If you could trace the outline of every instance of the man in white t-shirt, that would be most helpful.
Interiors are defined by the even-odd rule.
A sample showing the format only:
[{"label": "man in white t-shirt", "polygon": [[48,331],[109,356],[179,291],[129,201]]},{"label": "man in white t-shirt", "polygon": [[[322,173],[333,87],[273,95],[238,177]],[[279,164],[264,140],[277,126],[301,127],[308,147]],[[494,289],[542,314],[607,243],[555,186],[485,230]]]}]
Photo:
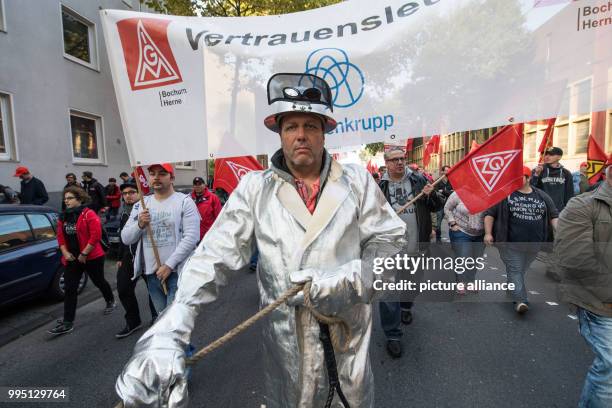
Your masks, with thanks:
[{"label": "man in white t-shirt", "polygon": [[[153,195],[145,197],[145,202],[147,209],[143,209],[140,203],[135,204],[128,220],[120,235],[125,245],[138,244],[134,260],[134,279],[143,272],[145,280],[156,311],[160,313],[173,301],[177,288],[178,277],[184,262],[194,250],[199,240],[200,216],[194,203],[188,195],[175,191],[173,186],[174,176],[174,169],[170,163],[154,164],[148,167],[150,184],[154,191]],[[159,253],[160,265],[156,261],[152,243],[146,229],[149,224],[153,233],[154,243]],[[163,293],[162,282],[166,283],[168,294]]]}]

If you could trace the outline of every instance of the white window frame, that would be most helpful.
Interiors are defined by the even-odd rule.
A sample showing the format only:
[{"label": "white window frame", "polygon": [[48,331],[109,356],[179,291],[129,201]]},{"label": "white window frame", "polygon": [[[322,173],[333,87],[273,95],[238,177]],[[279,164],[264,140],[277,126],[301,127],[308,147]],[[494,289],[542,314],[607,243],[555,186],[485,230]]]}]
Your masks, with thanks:
[{"label": "white window frame", "polygon": [[[99,60],[97,38],[97,27],[95,23],[84,17],[69,7],[60,3],[60,18],[62,51],[64,58],[99,72]],[[88,26],[88,33],[89,53],[91,58],[91,62],[88,62],[73,56],[65,52],[64,36],[63,17],[64,12],[71,15],[75,19]]]},{"label": "white window frame", "polygon": [[3,134],[5,135],[5,141],[7,152],[5,153],[0,153],[0,161],[18,161],[18,153],[16,139],[16,130],[13,106],[13,94],[0,90],[0,108],[2,119]]},{"label": "white window frame", "polygon": [[184,165],[185,162],[179,162],[175,164],[175,168],[177,169],[190,170],[196,170],[195,161],[191,161],[191,165]]},{"label": "white window frame", "polygon": [[6,33],[7,31],[5,13],[6,8],[5,7],[4,0],[0,0],[0,32],[2,32]]},{"label": "white window frame", "polygon": [[[104,127],[103,116],[77,109],[70,108],[68,112],[68,122],[70,150],[71,151],[72,163],[76,165],[82,164],[89,165],[106,165],[106,148],[104,136]],[[95,121],[96,127],[96,141],[98,148],[98,152],[99,156],[98,159],[88,159],[75,157],[74,151],[72,129],[71,116],[76,116]]]}]

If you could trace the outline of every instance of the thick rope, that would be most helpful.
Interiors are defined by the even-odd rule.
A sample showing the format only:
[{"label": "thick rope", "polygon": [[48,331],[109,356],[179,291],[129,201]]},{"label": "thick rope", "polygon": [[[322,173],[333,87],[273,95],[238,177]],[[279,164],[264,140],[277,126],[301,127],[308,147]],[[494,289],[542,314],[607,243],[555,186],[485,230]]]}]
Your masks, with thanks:
[{"label": "thick rope", "polygon": [[[299,284],[287,290],[276,300],[264,308],[248,319],[238,325],[219,338],[200,350],[191,357],[186,360],[186,365],[193,365],[199,361],[205,356],[225,344],[257,322],[291,298],[303,290],[305,307],[310,311],[317,320],[330,326],[330,336],[335,349],[340,352],[344,352],[348,349],[350,338],[350,327],[343,320],[336,317],[329,317],[321,314],[314,309],[310,300],[310,290],[311,284],[310,281],[303,284]],[[123,402],[121,401],[113,408],[123,408]],[[340,336],[344,336],[344,343],[340,344]]]}]

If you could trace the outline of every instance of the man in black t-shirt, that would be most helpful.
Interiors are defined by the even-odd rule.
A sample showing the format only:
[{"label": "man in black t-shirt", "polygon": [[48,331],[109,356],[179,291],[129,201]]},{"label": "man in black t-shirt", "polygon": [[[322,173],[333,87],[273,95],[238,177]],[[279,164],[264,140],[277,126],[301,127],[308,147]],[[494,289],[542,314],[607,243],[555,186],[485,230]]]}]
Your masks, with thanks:
[{"label": "man in black t-shirt", "polygon": [[[568,202],[574,195],[573,177],[570,171],[564,168],[560,163],[564,151],[558,147],[551,147],[544,152],[544,165],[539,165],[534,169],[530,184],[542,190],[550,196],[559,212],[563,210]],[[546,276],[556,281],[560,281],[560,275],[553,258],[548,250],[542,252],[538,255],[538,259],[546,264]]]},{"label": "man in black t-shirt", "polygon": [[543,191],[530,184],[531,170],[525,166],[523,170],[524,182],[522,187],[493,207],[485,211],[485,233],[484,242],[488,245],[497,244],[503,262],[506,268],[507,282],[515,284],[511,294],[517,312],[522,314],[528,310],[528,301],[524,278],[526,272],[535,258],[543,243],[553,241],[553,230],[556,228],[558,213],[552,199]]},{"label": "man in black t-shirt", "polygon": [[544,165],[538,165],[534,170],[531,180],[531,184],[547,193],[552,199],[558,211],[561,212],[569,200],[574,196],[573,179],[571,172],[563,167],[560,163],[563,154],[563,150],[558,147],[551,147],[545,151],[544,160]]}]

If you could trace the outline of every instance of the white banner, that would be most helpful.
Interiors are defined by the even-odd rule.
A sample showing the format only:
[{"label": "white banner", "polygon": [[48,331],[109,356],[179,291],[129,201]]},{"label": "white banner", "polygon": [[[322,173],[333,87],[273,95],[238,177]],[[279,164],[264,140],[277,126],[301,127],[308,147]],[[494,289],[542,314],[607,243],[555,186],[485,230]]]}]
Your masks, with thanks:
[{"label": "white banner", "polygon": [[265,128],[262,121],[270,112],[265,94],[268,77],[279,72],[307,72],[323,77],[332,89],[338,129],[327,135],[326,144],[331,148],[503,125],[512,117],[516,123],[558,116],[576,115],[612,108],[612,8],[605,2],[584,0],[537,8],[535,0],[394,0],[378,1],[354,0],[327,7],[290,15],[237,18],[211,18],[181,17],[112,10],[101,10],[105,38],[130,158],[133,165],[165,161],[173,162],[272,152],[279,147],[279,137]]}]

